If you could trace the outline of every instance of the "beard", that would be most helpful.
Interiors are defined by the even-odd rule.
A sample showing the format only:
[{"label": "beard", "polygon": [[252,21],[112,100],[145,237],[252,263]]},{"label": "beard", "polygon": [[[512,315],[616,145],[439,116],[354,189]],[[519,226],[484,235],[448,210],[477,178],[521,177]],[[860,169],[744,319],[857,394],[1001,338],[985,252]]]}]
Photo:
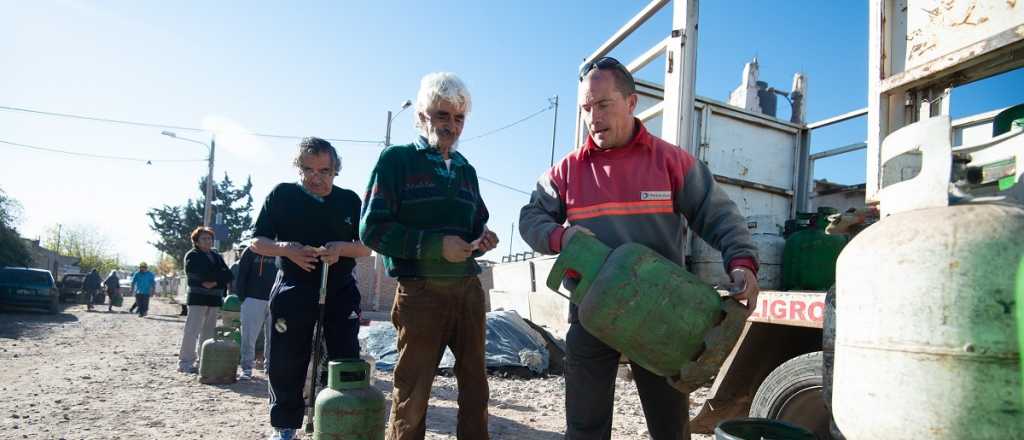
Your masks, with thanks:
[{"label": "beard", "polygon": [[[448,129],[440,129],[432,128],[428,131],[427,140],[429,145],[436,148],[439,148],[439,144],[441,135],[444,135],[446,137],[450,136],[454,133]],[[453,152],[457,151],[459,141],[457,137],[452,144],[448,149],[449,152]]]}]

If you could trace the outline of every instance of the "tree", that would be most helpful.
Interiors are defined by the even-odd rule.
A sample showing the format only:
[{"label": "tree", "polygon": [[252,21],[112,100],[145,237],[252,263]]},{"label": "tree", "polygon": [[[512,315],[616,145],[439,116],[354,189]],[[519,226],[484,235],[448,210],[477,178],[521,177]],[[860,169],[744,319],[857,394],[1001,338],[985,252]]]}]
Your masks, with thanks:
[{"label": "tree", "polygon": [[157,264],[154,271],[159,276],[173,276],[176,271],[177,264],[175,259],[169,255],[163,254]]},{"label": "tree", "polygon": [[15,226],[21,213],[21,205],[15,200],[7,196],[4,191],[0,188],[0,267],[7,266],[28,266],[31,262],[31,257],[28,250],[16,229]]},{"label": "tree", "polygon": [[[174,259],[176,267],[181,268],[184,256],[192,247],[190,232],[202,224],[204,210],[206,177],[199,179],[198,189],[201,196],[195,200],[189,199],[181,206],[166,205],[148,210],[147,215],[150,219],[150,228],[160,236],[159,241],[150,244]],[[214,195],[212,203],[213,219],[214,224],[219,219],[227,228],[227,236],[220,238],[218,250],[229,249],[251,236],[253,200],[251,194],[252,182],[250,176],[241,188],[237,188],[226,173],[224,179],[214,184]]]},{"label": "tree", "polygon": [[119,263],[109,244],[110,240],[93,226],[78,224],[76,225],[54,225],[47,229],[43,241],[43,246],[59,254],[79,259],[79,267],[84,273],[95,269],[102,274],[118,268]]}]

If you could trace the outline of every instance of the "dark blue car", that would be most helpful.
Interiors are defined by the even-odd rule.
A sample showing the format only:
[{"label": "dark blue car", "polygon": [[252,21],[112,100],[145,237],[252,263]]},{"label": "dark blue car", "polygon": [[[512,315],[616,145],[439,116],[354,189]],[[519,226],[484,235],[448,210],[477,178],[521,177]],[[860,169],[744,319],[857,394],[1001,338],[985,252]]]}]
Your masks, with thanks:
[{"label": "dark blue car", "polygon": [[35,307],[45,309],[51,313],[57,313],[59,309],[59,293],[54,280],[50,272],[46,270],[26,268],[6,267],[0,269],[0,305],[7,305],[23,307]]}]

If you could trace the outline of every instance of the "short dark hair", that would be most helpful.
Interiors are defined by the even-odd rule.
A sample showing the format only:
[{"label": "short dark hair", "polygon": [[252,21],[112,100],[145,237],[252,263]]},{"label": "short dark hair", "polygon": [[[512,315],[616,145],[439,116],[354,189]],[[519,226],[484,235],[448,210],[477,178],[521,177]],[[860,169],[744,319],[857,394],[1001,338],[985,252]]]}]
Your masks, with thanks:
[{"label": "short dark hair", "polygon": [[581,68],[579,80],[581,81],[593,71],[598,70],[611,72],[615,81],[616,88],[625,98],[636,93],[635,81],[632,75],[628,70],[628,68],[616,59],[611,57],[603,57],[594,61],[584,64]]},{"label": "short dark hair", "polygon": [[327,141],[321,138],[315,137],[305,137],[300,142],[298,146],[298,151],[293,161],[293,165],[301,169],[302,165],[301,158],[303,154],[317,155],[326,153],[330,155],[335,173],[340,172],[341,166],[341,161],[336,149]]},{"label": "short dark hair", "polygon": [[190,238],[193,244],[196,245],[200,236],[205,233],[210,235],[212,239],[216,237],[216,236],[212,228],[207,227],[203,226],[199,226],[192,231],[190,235]]}]

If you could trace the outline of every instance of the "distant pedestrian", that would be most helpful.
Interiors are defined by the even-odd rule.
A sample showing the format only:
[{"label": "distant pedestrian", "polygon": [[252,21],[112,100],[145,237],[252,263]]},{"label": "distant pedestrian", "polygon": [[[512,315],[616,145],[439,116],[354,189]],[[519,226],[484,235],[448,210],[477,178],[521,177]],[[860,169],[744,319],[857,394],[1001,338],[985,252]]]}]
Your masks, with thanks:
[{"label": "distant pedestrian", "polygon": [[94,298],[101,287],[101,282],[100,277],[96,269],[92,269],[85,278],[83,282],[83,289],[87,297],[86,303],[87,305],[87,310],[92,311],[94,307]]},{"label": "distant pedestrian", "polygon": [[108,298],[108,312],[111,312],[116,300],[114,298],[120,299],[119,286],[120,281],[118,276],[116,270],[112,270],[106,278],[103,283],[106,289]]},{"label": "distant pedestrian", "polygon": [[131,287],[136,299],[133,309],[137,308],[138,316],[143,318],[148,313],[150,296],[155,292],[155,275],[151,272],[149,272],[147,263],[143,262],[139,264],[138,271],[132,275],[132,280]]},{"label": "distant pedestrian", "polygon": [[187,278],[188,290],[187,299],[188,311],[179,353],[178,372],[193,373],[197,371],[196,362],[199,358],[198,351],[205,340],[213,337],[218,311],[222,305],[225,292],[233,277],[221,255],[213,250],[214,232],[210,227],[196,227],[190,236],[194,247],[187,252],[184,258],[184,265]]},{"label": "distant pedestrian", "polygon": [[274,257],[267,257],[259,254],[250,248],[246,248],[241,255],[238,265],[238,276],[234,282],[237,294],[241,301],[241,359],[242,379],[251,379],[257,340],[261,332],[265,335],[269,335],[269,296],[276,279],[278,271]]}]

